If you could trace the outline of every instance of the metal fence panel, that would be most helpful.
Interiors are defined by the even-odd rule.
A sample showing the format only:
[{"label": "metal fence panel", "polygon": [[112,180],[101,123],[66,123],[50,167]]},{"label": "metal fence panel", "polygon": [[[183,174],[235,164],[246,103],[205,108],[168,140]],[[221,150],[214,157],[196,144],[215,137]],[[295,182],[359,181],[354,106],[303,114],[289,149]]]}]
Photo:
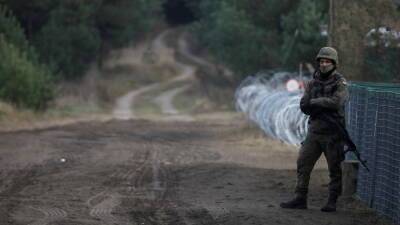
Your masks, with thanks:
[{"label": "metal fence panel", "polygon": [[[350,85],[350,98],[346,108],[348,130],[364,159],[366,159],[370,172],[368,173],[364,168],[360,167],[358,177],[357,194],[361,200],[367,203],[380,214],[388,217],[397,224],[400,224],[400,86],[391,84],[390,85],[382,84],[360,83]],[[352,156],[345,156],[348,158]]]},{"label": "metal fence panel", "polygon": [[359,107],[365,109],[365,115],[362,122],[359,122],[364,124],[362,131],[362,139],[357,145],[363,159],[367,161],[370,172],[362,167],[360,168],[359,173],[358,192],[361,199],[369,204],[371,208],[373,201],[373,196],[375,185],[373,181],[375,179],[376,153],[376,130],[377,114],[378,100],[377,96],[371,94],[364,90],[367,93],[366,98],[365,107]]},{"label": "metal fence panel", "polygon": [[376,165],[375,171],[376,177],[375,182],[374,201],[373,206],[378,212],[396,220],[399,208],[399,194],[398,185],[399,181],[398,146],[396,149],[396,139],[400,138],[396,134],[396,126],[398,119],[395,113],[394,97],[392,93],[376,93],[379,97],[378,118],[376,128]]}]

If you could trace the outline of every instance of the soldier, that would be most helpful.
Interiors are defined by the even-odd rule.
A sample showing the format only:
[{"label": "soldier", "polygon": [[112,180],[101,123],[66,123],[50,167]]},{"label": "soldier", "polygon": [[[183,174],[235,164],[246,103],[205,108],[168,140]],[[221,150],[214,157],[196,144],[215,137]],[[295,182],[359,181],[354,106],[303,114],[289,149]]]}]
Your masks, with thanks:
[{"label": "soldier", "polygon": [[341,163],[344,159],[344,141],[342,137],[330,122],[321,117],[321,113],[330,113],[334,120],[344,126],[345,124],[344,110],[345,104],[348,98],[348,91],[346,81],[343,76],[336,71],[338,63],[338,55],[336,50],[331,47],[322,47],[316,58],[318,68],[315,72],[312,79],[306,85],[304,94],[300,102],[300,108],[305,114],[310,116],[308,123],[308,132],[306,137],[301,146],[297,162],[297,182],[295,190],[295,198],[287,202],[281,203],[281,208],[298,209],[307,209],[307,197],[310,175],[316,162],[323,152],[325,156],[328,164],[330,181],[329,186],[329,198],[327,203],[320,211],[329,212],[336,211],[336,203],[338,198],[341,193],[342,181],[342,176]]}]

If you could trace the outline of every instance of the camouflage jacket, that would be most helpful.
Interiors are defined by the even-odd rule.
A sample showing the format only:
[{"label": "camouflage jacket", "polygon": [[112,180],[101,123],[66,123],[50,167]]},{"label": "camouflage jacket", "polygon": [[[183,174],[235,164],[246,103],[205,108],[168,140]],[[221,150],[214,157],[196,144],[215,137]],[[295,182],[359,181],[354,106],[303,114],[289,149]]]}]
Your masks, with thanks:
[{"label": "camouflage jacket", "polygon": [[345,78],[340,74],[335,71],[326,79],[321,79],[319,72],[315,73],[312,80],[306,83],[305,91],[300,103],[300,108],[303,113],[310,116],[308,126],[309,124],[309,132],[324,134],[333,134],[337,133],[330,123],[318,117],[318,114],[323,111],[328,112],[335,116],[335,119],[339,121],[344,127],[345,123],[345,104],[349,97],[347,85]]}]

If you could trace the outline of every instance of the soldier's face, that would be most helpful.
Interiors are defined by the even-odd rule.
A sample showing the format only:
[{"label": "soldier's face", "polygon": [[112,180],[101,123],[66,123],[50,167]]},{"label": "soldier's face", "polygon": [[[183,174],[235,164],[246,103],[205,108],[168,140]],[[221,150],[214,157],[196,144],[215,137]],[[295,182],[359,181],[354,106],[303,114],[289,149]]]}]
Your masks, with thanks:
[{"label": "soldier's face", "polygon": [[327,73],[333,70],[334,68],[333,61],[329,59],[327,59],[321,58],[319,61],[319,67],[320,71],[324,74],[325,73]]},{"label": "soldier's face", "polygon": [[333,64],[332,60],[328,59],[321,58],[319,61],[320,66],[328,66]]}]

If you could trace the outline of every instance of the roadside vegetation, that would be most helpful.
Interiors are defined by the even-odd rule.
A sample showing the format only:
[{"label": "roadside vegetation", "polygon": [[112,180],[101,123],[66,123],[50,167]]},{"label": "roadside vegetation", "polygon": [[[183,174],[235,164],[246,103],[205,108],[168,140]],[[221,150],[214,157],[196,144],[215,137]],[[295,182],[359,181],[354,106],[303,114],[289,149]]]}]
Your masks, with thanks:
[{"label": "roadside vegetation", "polygon": [[[40,0],[33,0],[28,3],[22,0],[0,0],[0,57],[0,100],[2,104],[0,118],[8,118],[9,108],[15,108],[12,113],[26,111],[33,115],[48,110],[52,114],[56,114],[54,108],[58,98],[69,92],[85,92],[85,90],[76,90],[78,85],[88,88],[101,89],[90,84],[85,76],[95,67],[102,68],[105,60],[112,50],[122,48],[137,43],[148,35],[161,20],[161,8],[162,0],[151,0],[147,1],[133,0],[120,0],[116,1],[106,0],[83,1],[71,0],[62,1]],[[69,109],[69,104],[59,114],[75,111],[93,111],[86,109]],[[90,97],[90,93],[79,93],[83,98],[81,106],[87,105],[85,98]]]},{"label": "roadside vegetation", "polygon": [[245,77],[262,69],[275,69],[279,68],[292,70],[298,67],[298,63],[305,62],[312,62],[318,48],[326,43],[327,39],[321,32],[328,22],[328,1],[304,0],[271,0],[261,1],[231,0],[214,1],[210,0],[188,1],[198,18],[197,22],[193,24],[192,28],[200,45],[206,47],[216,61],[225,64],[234,71],[236,83],[241,81]]},{"label": "roadside vegetation", "polygon": [[[66,0],[62,1],[42,0],[0,0],[0,102],[0,119],[20,111],[28,111],[27,115],[41,114],[45,112],[51,115],[89,114],[111,108],[114,100],[124,93],[139,86],[170,78],[177,71],[164,65],[150,70],[122,65],[110,65],[108,61],[114,53],[127,47],[135,48],[155,36],[166,21],[162,6],[168,0]],[[192,52],[208,59],[214,68],[201,68],[196,72],[199,83],[193,86],[199,90],[188,90],[186,97],[204,96],[213,102],[209,107],[219,109],[233,109],[232,99],[235,88],[244,78],[261,70],[276,70],[297,71],[301,63],[313,63],[315,55],[321,46],[327,45],[328,37],[344,59],[341,68],[346,76],[355,80],[393,82],[399,81],[400,68],[398,64],[399,51],[398,45],[399,39],[383,42],[379,32],[371,33],[372,28],[378,29],[384,25],[377,23],[381,18],[384,24],[394,28],[398,27],[399,11],[390,0],[381,0],[363,5],[347,3],[343,0],[341,4],[350,4],[349,7],[333,8],[334,14],[339,15],[333,22],[332,28],[328,27],[330,15],[329,1],[307,0],[175,0],[172,5],[184,2],[193,15],[194,21],[180,31],[188,29]],[[178,32],[167,37],[167,43],[172,46],[176,44]],[[181,106],[196,102],[178,96],[177,104]],[[339,28],[350,26],[344,33]],[[370,15],[366,12],[365,8],[371,8]],[[226,68],[233,73],[227,75]],[[370,37],[364,37],[370,31]],[[380,18],[383,13],[388,16]]]}]

